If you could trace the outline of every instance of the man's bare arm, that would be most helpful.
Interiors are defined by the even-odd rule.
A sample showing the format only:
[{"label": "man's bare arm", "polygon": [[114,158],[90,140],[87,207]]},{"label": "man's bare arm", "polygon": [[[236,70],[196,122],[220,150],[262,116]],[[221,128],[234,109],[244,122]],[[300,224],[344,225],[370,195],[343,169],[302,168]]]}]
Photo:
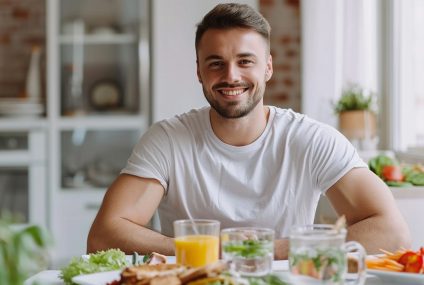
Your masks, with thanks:
[{"label": "man's bare arm", "polygon": [[408,227],[399,211],[392,195],[385,183],[369,170],[365,168],[354,168],[343,177],[327,191],[327,196],[336,211],[339,215],[345,215],[348,223],[348,239],[360,242],[366,249],[369,254],[378,253],[379,249],[394,250],[404,247],[408,248],[410,245],[410,235]]},{"label": "man's bare arm", "polygon": [[87,244],[87,252],[89,253],[112,248],[118,248],[129,254],[135,251],[141,254],[146,254],[153,251],[167,255],[174,255],[174,244],[173,239],[151,230],[146,227],[158,206],[164,194],[164,190],[161,184],[157,180],[142,178],[125,174],[121,174],[115,181],[108,190],[106,194],[101,207],[94,221],[89,234]]}]

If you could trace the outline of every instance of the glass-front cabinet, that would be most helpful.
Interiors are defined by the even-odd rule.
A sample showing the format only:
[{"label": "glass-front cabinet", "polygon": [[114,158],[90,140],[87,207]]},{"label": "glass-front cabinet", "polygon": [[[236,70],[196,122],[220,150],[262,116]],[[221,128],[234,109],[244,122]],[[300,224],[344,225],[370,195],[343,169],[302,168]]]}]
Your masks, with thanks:
[{"label": "glass-front cabinet", "polygon": [[99,208],[106,190],[122,169],[139,137],[148,127],[150,120],[150,47],[150,0],[49,0],[49,46],[51,50],[50,57],[48,116],[49,128],[49,167],[51,203],[50,222],[56,242],[53,263],[59,266],[67,262],[71,256],[85,253],[87,235],[91,224]]},{"label": "glass-front cabinet", "polygon": [[52,113],[57,115],[56,133],[51,136],[60,154],[56,162],[59,170],[56,186],[61,190],[104,190],[119,173],[139,136],[147,128],[150,119],[149,80],[149,57],[149,0],[61,0],[52,4],[56,12],[51,19],[57,23],[53,44],[56,48],[57,58],[55,69],[57,73],[56,78],[58,83],[53,90],[59,94],[51,103]]},{"label": "glass-front cabinet", "polygon": [[59,24],[60,28],[58,42],[60,46],[60,59],[61,85],[60,108],[62,116],[71,117],[81,115],[114,115],[145,114],[148,101],[143,99],[141,95],[148,92],[148,83],[146,79],[149,70],[148,55],[148,24],[147,2],[138,0],[75,0],[71,1],[61,0]]}]

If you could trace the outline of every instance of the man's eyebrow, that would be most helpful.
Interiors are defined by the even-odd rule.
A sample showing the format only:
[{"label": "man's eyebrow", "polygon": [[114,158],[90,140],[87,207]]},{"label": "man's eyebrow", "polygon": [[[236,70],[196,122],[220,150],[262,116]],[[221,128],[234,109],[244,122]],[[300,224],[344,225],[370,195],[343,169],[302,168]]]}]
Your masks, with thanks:
[{"label": "man's eyebrow", "polygon": [[[238,58],[255,57],[255,58],[257,57],[254,53],[250,53],[246,52],[247,53],[241,53],[237,55]],[[224,58],[218,55],[211,55],[207,57],[206,57],[204,61],[215,60],[221,60]]]},{"label": "man's eyebrow", "polygon": [[241,58],[250,57],[257,57],[255,54],[251,53],[240,53],[242,54],[238,54],[237,57]]},{"label": "man's eyebrow", "polygon": [[206,57],[204,61],[214,60],[218,60],[223,59],[221,56],[215,55],[211,55],[207,57]]}]

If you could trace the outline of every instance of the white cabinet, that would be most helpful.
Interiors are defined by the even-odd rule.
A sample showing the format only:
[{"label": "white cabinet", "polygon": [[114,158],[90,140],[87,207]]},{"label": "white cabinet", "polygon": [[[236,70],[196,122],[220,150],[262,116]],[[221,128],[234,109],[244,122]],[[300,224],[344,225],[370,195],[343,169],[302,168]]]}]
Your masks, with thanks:
[{"label": "white cabinet", "polygon": [[86,241],[89,229],[98,210],[106,190],[122,169],[141,133],[145,131],[149,125],[151,113],[150,102],[150,42],[149,29],[150,0],[111,0],[106,2],[102,0],[48,0],[48,100],[47,117],[48,137],[49,217],[48,222],[55,241],[53,252],[53,267],[59,267],[69,262],[70,257],[86,253]]}]

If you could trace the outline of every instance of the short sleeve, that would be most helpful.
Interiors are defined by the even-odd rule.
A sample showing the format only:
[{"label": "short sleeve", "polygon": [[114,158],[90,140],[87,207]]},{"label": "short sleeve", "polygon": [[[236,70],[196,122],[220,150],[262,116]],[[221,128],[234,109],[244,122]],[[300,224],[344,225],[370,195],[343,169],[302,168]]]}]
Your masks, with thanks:
[{"label": "short sleeve", "polygon": [[129,174],[145,178],[150,178],[158,180],[164,188],[166,193],[168,186],[170,165],[168,160],[171,156],[171,150],[169,138],[167,134],[160,123],[156,123],[145,133],[142,136],[134,148],[131,155],[128,160],[126,165],[121,173]]},{"label": "short sleeve", "polygon": [[313,138],[313,142],[311,145],[311,156],[312,166],[311,173],[318,189],[320,189],[322,193],[324,193],[348,172],[355,167],[368,167],[359,156],[356,150],[353,146],[342,134],[332,127],[320,123],[320,127]]}]

